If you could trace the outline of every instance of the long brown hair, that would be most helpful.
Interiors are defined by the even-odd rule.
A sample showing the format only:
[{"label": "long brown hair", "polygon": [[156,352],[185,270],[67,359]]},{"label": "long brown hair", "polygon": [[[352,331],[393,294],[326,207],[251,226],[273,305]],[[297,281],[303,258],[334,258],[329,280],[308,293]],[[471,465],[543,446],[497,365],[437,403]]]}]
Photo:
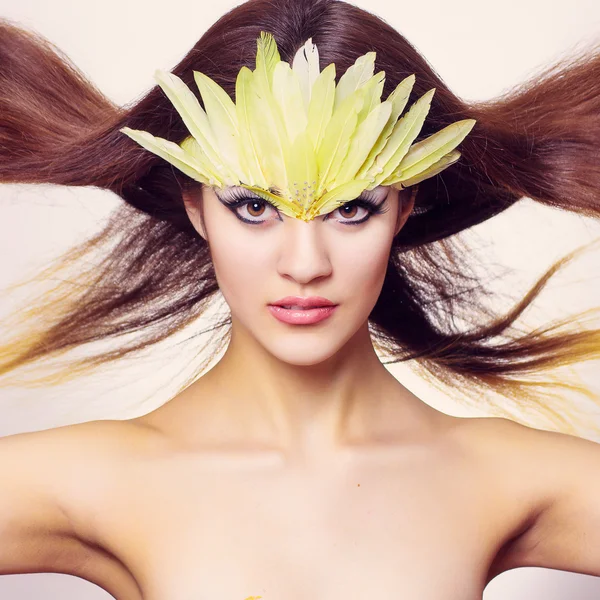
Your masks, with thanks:
[{"label": "long brown hair", "polygon": [[[568,389],[591,395],[583,385],[537,375],[582,361],[600,358],[600,329],[568,327],[568,321],[554,322],[542,329],[521,333],[514,324],[556,271],[575,257],[580,249],[557,261],[507,314],[497,314],[485,303],[491,292],[474,273],[470,251],[458,233],[497,214],[524,197],[587,216],[600,217],[600,54],[598,46],[564,59],[514,89],[488,102],[466,102],[452,93],[428,63],[403,36],[375,15],[339,0],[250,0],[219,18],[173,70],[201,99],[193,82],[194,69],[208,75],[234,98],[236,76],[242,65],[253,69],[257,38],[262,30],[273,33],[283,60],[291,62],[296,50],[310,37],[318,45],[321,69],[334,61],[338,79],[360,54],[376,51],[376,71],[385,70],[385,98],[406,75],[417,75],[410,103],[434,86],[437,90],[420,136],[425,137],[459,119],[476,118],[476,126],[460,146],[461,160],[419,185],[413,212],[393,243],[384,285],[368,321],[375,345],[388,362],[409,361],[433,383],[458,387],[473,402],[492,405],[496,412],[520,420],[515,409],[543,416],[559,428],[572,431],[578,417],[561,394]],[[219,296],[209,249],[192,225],[183,206],[182,190],[197,190],[200,185],[118,131],[123,127],[145,130],[179,144],[190,133],[158,85],[136,102],[120,108],[106,98],[54,45],[35,32],[3,19],[0,23],[0,181],[101,187],[124,199],[101,232],[56,259],[39,277],[47,282],[56,276],[60,282],[14,315],[3,330],[12,336],[0,346],[0,376],[27,366],[37,370],[19,384],[29,386],[54,385],[151,346],[197,320]],[[114,338],[121,340],[119,348],[94,352],[42,377],[39,360],[54,358],[86,344]],[[210,328],[212,353],[185,384],[201,374],[213,355],[227,343],[231,320],[229,315]],[[577,315],[581,326],[599,313],[594,310]],[[88,269],[83,265],[99,252],[104,254]],[[492,391],[501,394],[501,401],[492,402]]]}]

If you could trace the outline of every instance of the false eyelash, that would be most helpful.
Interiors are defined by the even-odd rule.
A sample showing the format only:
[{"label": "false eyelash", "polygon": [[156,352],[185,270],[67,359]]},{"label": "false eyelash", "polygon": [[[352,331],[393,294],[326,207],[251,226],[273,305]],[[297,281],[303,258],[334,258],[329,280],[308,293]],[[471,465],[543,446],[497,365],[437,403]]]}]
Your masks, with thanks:
[{"label": "false eyelash", "polygon": [[366,216],[362,219],[358,221],[342,221],[346,225],[358,225],[363,223],[370,219],[372,215],[386,213],[389,209],[389,204],[384,208],[383,206],[387,197],[380,201],[378,201],[371,198],[360,197],[354,200],[345,203],[339,206],[325,216],[327,220],[330,215],[338,209],[347,206],[356,206],[365,208],[368,211]]},{"label": "false eyelash", "polygon": [[[231,210],[241,221],[252,224],[260,224],[260,221],[253,221],[245,219],[239,216],[235,209],[238,207],[253,201],[266,203],[276,210],[278,209],[271,202],[257,196],[251,196],[248,191],[240,187],[230,189],[225,192],[222,191],[218,196],[219,200]],[[368,197],[359,197],[343,204],[325,215],[326,220],[337,209],[347,206],[356,206],[365,208],[369,213],[360,221],[348,221],[344,224],[351,225],[357,225],[366,222],[373,214],[383,214],[389,210],[389,206],[383,207],[387,196],[382,200],[378,200]]]}]

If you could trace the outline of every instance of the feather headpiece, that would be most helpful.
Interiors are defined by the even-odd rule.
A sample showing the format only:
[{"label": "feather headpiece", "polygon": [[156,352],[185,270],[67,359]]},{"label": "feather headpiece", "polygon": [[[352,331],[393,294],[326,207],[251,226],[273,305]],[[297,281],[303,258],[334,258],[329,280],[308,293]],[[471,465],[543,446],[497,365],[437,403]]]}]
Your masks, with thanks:
[{"label": "feather headpiece", "polygon": [[241,186],[269,202],[286,215],[307,221],[333,210],[369,190],[381,185],[403,189],[435,175],[458,160],[460,153],[455,149],[475,125],[474,118],[457,121],[413,145],[423,125],[435,88],[428,91],[400,118],[415,81],[414,73],[401,81],[385,101],[380,102],[385,76],[384,70],[374,75],[375,52],[368,52],[357,59],[335,85],[335,63],[320,71],[318,50],[310,37],[296,53],[291,66],[281,59],[274,37],[263,30],[257,40],[256,66],[254,71],[244,66],[237,74],[234,103],[224,89],[203,73],[194,70],[194,78],[204,103],[205,111],[191,90],[174,74],[160,70],[155,71],[155,79],[179,113],[191,135],[178,144],[142,131],[125,127],[120,130],[145,148],[169,162],[192,179],[214,187]]}]

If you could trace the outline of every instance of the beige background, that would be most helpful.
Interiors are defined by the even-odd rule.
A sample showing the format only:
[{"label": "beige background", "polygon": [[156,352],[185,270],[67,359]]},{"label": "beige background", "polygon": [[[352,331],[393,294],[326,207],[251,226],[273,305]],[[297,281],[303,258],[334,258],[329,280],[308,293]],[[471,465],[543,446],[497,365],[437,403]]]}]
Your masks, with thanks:
[{"label": "beige background", "polygon": [[[423,54],[456,94],[468,100],[483,100],[497,95],[578,44],[599,38],[600,4],[595,0],[574,0],[558,5],[542,0],[506,0],[496,3],[468,0],[414,2],[383,0],[360,0],[355,3],[381,16],[405,35]],[[0,0],[0,15],[33,27],[58,45],[113,101],[122,104],[132,101],[154,84],[152,76],[156,68],[171,69],[214,21],[236,3],[223,0],[178,0],[164,3],[145,0],[104,0],[100,3],[77,0]],[[53,390],[0,389],[0,436],[99,418],[125,418],[147,412],[166,401],[174,389],[181,362],[158,347],[148,358],[112,369],[97,377]],[[48,258],[95,231],[120,199],[102,190],[44,186],[4,185],[0,189],[0,289],[33,272]],[[527,199],[496,218],[472,229],[469,234],[475,247],[506,270],[507,275],[498,285],[498,293],[519,293],[554,260],[580,244],[600,237],[600,223],[534,205]],[[486,589],[483,600],[583,600],[600,598],[600,578],[545,569],[523,568],[499,575]],[[598,251],[568,269],[528,314],[532,322],[540,323],[573,310],[600,304],[599,255]],[[110,598],[106,592],[86,581],[60,574],[0,576],[1,600],[89,600]],[[442,393],[424,384],[405,366],[391,366],[392,372],[424,400],[451,414],[475,415],[456,402],[457,392]],[[600,366],[598,362],[585,364],[577,371],[600,395]],[[0,314],[9,310],[18,300],[0,302]]]}]

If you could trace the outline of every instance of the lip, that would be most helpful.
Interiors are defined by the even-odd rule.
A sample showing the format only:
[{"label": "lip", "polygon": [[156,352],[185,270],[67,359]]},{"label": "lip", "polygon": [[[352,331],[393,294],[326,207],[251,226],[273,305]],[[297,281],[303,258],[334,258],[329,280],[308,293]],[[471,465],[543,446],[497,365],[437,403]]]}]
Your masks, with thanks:
[{"label": "lip", "polygon": [[303,310],[324,307],[329,307],[336,306],[336,304],[325,298],[316,296],[307,297],[291,296],[287,296],[270,304],[270,306],[279,306],[279,307],[292,305],[301,307]]},{"label": "lip", "polygon": [[332,305],[306,309],[286,309],[280,306],[274,305],[268,305],[268,309],[275,318],[285,323],[295,325],[307,325],[317,323],[326,319],[331,316],[336,309],[338,305]]}]

